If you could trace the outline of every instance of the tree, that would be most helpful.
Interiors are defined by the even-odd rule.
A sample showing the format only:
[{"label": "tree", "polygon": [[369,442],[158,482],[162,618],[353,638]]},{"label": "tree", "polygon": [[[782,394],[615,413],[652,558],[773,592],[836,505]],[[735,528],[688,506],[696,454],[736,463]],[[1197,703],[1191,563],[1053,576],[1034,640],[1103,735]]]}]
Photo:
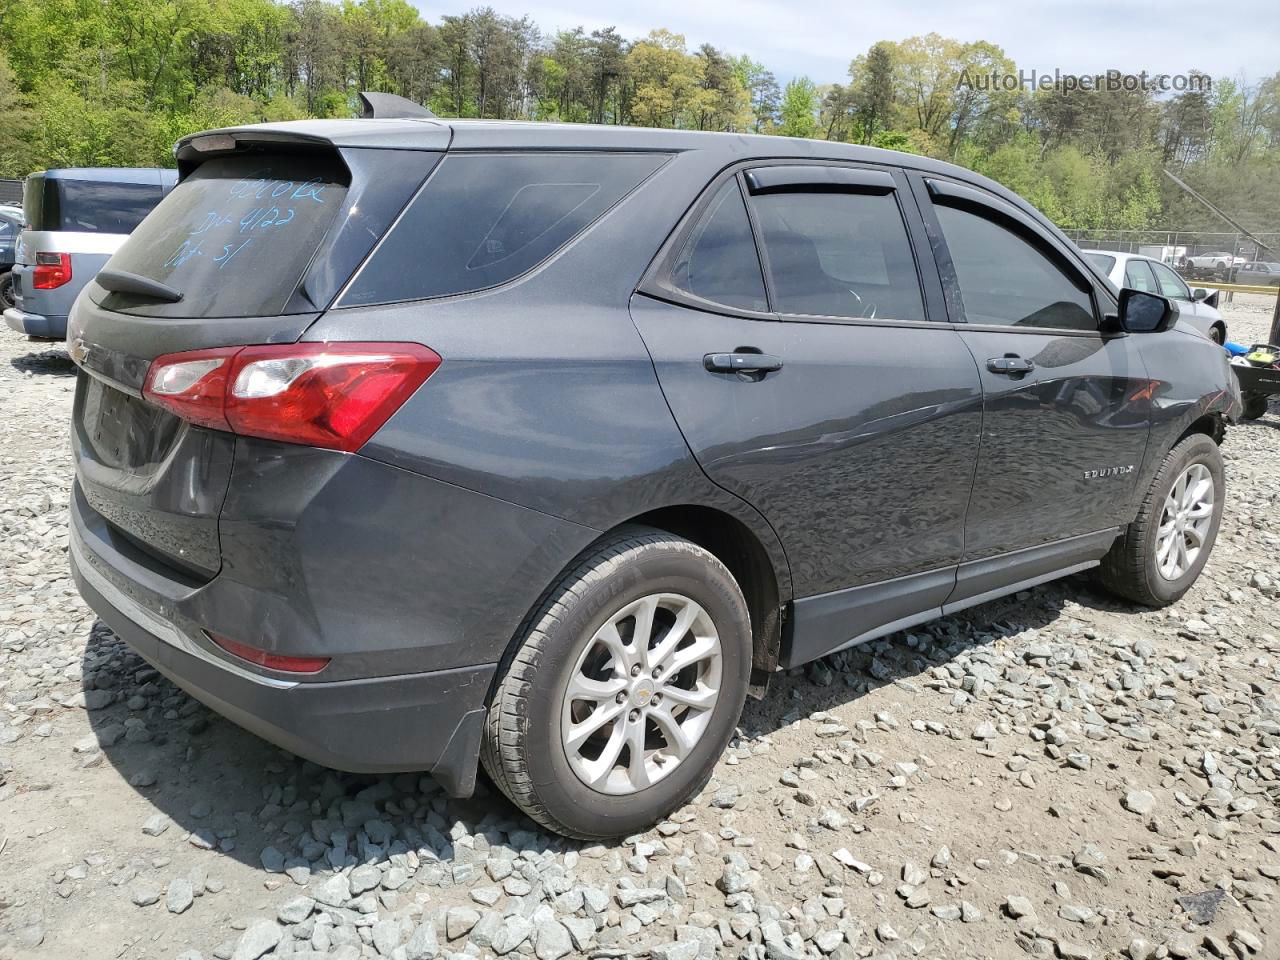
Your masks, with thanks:
[{"label": "tree", "polygon": [[780,112],[781,118],[777,133],[784,136],[799,137],[814,137],[817,132],[817,120],[818,100],[816,87],[810,79],[802,76],[794,79],[787,84],[783,94]]}]

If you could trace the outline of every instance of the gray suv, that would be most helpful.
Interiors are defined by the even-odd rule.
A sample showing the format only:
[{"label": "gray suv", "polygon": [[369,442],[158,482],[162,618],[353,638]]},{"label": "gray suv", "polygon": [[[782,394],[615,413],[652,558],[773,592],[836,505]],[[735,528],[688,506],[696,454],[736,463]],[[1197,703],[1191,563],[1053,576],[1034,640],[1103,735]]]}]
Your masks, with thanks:
[{"label": "gray suv", "polygon": [[27,226],[18,238],[16,263],[0,293],[5,321],[13,331],[44,339],[64,339],[69,310],[80,290],[121,245],[132,230],[176,182],[176,171],[156,168],[64,168],[32,173],[25,182],[23,209]]},{"label": "gray suv", "polygon": [[1218,443],[1241,401],[1222,349],[1173,325],[1177,306],[1152,292],[1119,291],[1024,200],[972,172],[921,157],[818,141],[639,129],[432,119],[282,123],[192,135],[176,147],[182,180],[81,294],[72,312],[68,346],[77,365],[70,556],[77,585],[92,609],[157,669],[202,702],[274,743],[325,765],[363,772],[429,770],[455,796],[472,792],[478,766],[537,823],[572,836],[605,838],[641,831],[704,786],[749,693],[762,696],[772,673],[1038,583],[1093,567],[1106,587],[1141,604],[1169,604],[1195,582],[1213,546],[1226,494]]}]

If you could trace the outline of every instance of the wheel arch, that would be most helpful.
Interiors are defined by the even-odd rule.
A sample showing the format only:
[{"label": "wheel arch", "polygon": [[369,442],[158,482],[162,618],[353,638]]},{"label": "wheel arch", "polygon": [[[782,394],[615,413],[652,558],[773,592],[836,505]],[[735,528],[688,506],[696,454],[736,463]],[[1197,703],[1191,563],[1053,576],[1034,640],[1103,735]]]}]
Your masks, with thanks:
[{"label": "wheel arch", "polygon": [[649,526],[687,539],[716,556],[731,572],[742,590],[751,618],[753,647],[752,658],[752,687],[761,686],[776,668],[780,650],[783,604],[786,599],[775,562],[758,536],[739,518],[713,507],[691,504],[663,507],[640,514],[628,520],[627,524]]},{"label": "wheel arch", "polygon": [[504,651],[485,699],[486,705],[490,704],[504,670],[517,650],[530,622],[567,571],[572,569],[604,540],[626,527],[644,526],[687,539],[710,552],[727,567],[741,588],[751,617],[752,637],[752,670],[751,693],[762,696],[769,676],[776,669],[780,653],[784,607],[791,599],[790,572],[775,536],[767,543],[771,528],[763,535],[759,534],[743,519],[726,510],[702,504],[683,503],[653,508],[620,521],[601,533],[568,561],[540,594],[522,619]]}]

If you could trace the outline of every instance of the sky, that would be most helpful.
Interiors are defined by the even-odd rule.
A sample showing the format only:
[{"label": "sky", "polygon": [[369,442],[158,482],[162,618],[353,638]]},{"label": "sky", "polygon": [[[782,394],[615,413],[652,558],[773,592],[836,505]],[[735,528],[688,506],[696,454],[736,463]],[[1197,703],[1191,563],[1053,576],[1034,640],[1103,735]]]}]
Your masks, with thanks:
[{"label": "sky", "polygon": [[[964,41],[985,40],[999,44],[1021,69],[1043,72],[1096,73],[1112,69],[1178,74],[1197,69],[1217,77],[1228,76],[1253,81],[1280,70],[1280,10],[1267,10],[1268,4],[1213,3],[1208,0],[1021,0],[912,0],[905,2],[790,3],[775,0],[487,0],[500,15],[528,16],[546,33],[581,25],[588,30],[611,25],[632,40],[659,26],[685,35],[691,49],[706,41],[732,54],[748,53],[784,81],[805,74],[819,84],[846,81],[849,61],[879,39],[894,40],[934,32]],[[484,5],[484,0],[413,0],[429,21]]]}]

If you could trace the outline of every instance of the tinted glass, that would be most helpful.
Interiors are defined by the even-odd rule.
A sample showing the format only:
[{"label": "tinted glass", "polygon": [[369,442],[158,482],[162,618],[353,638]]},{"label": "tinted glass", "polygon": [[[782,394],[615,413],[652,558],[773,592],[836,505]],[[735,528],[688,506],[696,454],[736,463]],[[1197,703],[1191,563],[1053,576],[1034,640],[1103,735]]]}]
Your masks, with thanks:
[{"label": "tinted glass", "polygon": [[131,233],[161,199],[162,191],[159,184],[113,183],[57,179],[46,181],[45,219],[49,219],[49,194],[56,190],[57,202],[56,224],[43,228],[68,231],[125,234]]},{"label": "tinted glass", "polygon": [[503,283],[527,272],[565,245],[664,162],[663,155],[529,153],[448,155],[353,282],[340,304],[346,306],[430,298],[475,291]]},{"label": "tinted glass", "polygon": [[736,178],[726,182],[715,195],[701,222],[687,241],[673,267],[672,281],[675,286],[703,299],[730,306],[765,312],[768,307],[759,261],[746,210]]},{"label": "tinted glass", "polygon": [[1148,262],[1143,260],[1128,260],[1125,267],[1125,286],[1130,288],[1147,292],[1156,292],[1156,282]]},{"label": "tinted glass", "polygon": [[1109,275],[1116,262],[1116,258],[1112,256],[1104,254],[1089,252],[1084,252],[1085,257],[1098,267],[1105,273]]},{"label": "tinted glass", "polygon": [[971,323],[1041,327],[1078,330],[1097,330],[1090,295],[1051,260],[1019,235],[986,218],[955,207],[938,205],[936,211],[956,273],[967,321]]},{"label": "tinted glass", "polygon": [[12,222],[4,218],[0,217],[0,237],[7,238],[14,236],[17,232],[16,228]]},{"label": "tinted glass", "polygon": [[752,198],[768,260],[776,311],[793,314],[858,318],[925,320],[919,281],[907,234],[895,197],[891,194],[827,193],[790,192],[760,195]]},{"label": "tinted glass", "polygon": [[1182,300],[1191,300],[1190,293],[1186,284],[1173,270],[1161,263],[1150,262],[1150,267],[1154,271],[1159,288],[1158,292],[1167,297]]},{"label": "tinted glass", "polygon": [[335,161],[289,157],[272,158],[259,155],[211,159],[200,166],[172,191],[108,262],[111,268],[138,274],[167,284],[184,294],[181,302],[170,304],[132,300],[125,294],[110,294],[102,303],[110,309],[125,310],[144,305],[148,315],[178,317],[255,316],[281,313],[346,197],[345,170]]}]

